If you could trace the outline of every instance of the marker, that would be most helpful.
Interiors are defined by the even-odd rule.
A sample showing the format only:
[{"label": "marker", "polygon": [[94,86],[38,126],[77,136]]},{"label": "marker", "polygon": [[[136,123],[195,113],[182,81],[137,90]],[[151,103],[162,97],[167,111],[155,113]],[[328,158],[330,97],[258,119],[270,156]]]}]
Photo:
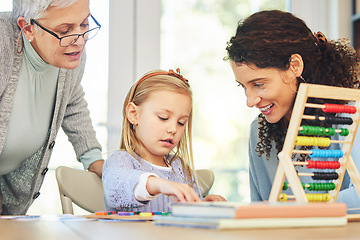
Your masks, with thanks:
[{"label": "marker", "polygon": [[132,216],[136,214],[133,212],[118,212],[118,215],[121,216]]},{"label": "marker", "polygon": [[152,212],[141,212],[140,211],[139,216],[149,217],[154,215],[154,213]]},{"label": "marker", "polygon": [[163,212],[153,212],[153,215],[163,215]]},{"label": "marker", "polygon": [[95,215],[108,215],[107,212],[103,211],[98,211],[100,212],[95,212]]}]

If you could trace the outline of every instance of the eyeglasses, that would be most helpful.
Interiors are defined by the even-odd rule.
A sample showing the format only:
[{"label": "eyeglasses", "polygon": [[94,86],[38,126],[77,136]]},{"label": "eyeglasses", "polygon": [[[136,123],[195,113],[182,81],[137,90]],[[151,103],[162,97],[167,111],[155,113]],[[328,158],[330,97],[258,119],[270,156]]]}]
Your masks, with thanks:
[{"label": "eyeglasses", "polygon": [[66,47],[75,44],[78,39],[82,36],[86,42],[96,36],[101,27],[101,26],[95,18],[91,15],[90,15],[93,20],[97,26],[87,31],[82,34],[73,34],[62,37],[60,37],[55,33],[51,31],[39,24],[36,20],[32,19],[30,21],[31,24],[35,24],[45,31],[52,35],[58,39],[59,39],[59,43],[61,47]]}]

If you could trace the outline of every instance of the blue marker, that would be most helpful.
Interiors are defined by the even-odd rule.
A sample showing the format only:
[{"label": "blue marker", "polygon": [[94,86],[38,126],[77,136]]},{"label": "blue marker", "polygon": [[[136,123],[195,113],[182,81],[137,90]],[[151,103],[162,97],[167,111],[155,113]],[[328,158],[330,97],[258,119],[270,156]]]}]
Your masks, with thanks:
[{"label": "blue marker", "polygon": [[118,212],[118,215],[121,216],[132,216],[136,214],[133,212]]}]

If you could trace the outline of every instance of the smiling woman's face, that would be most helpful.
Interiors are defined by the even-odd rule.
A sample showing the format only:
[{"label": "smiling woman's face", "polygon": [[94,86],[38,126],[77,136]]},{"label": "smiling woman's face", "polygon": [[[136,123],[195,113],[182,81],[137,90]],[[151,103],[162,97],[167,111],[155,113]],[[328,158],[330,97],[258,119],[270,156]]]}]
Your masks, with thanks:
[{"label": "smiling woman's face", "polygon": [[244,88],[247,99],[247,107],[257,107],[263,114],[269,123],[275,123],[281,120],[284,116],[289,120],[291,116],[292,110],[297,88],[296,79],[291,70],[281,71],[274,68],[259,68],[254,65],[237,64],[231,61],[231,65],[237,82]]},{"label": "smiling woman's face", "polygon": [[[76,42],[76,43],[67,47],[61,47],[57,38],[45,31],[39,28],[34,32],[35,23],[31,26],[33,35],[31,41],[32,46],[44,61],[58,68],[73,69],[79,65],[81,56],[84,50],[85,42],[81,36]],[[74,4],[65,8],[53,7],[49,7],[42,18],[35,20],[42,26],[55,33],[60,37],[73,34],[82,34],[87,30],[88,18],[90,18],[89,0],[79,0]]]}]

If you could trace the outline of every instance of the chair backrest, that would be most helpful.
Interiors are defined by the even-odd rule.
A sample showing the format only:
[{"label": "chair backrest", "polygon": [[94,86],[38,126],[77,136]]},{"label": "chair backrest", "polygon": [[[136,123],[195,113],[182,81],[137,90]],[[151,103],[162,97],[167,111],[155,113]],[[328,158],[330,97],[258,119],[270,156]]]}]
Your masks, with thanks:
[{"label": "chair backrest", "polygon": [[72,203],[74,203],[85,210],[93,213],[97,211],[105,211],[104,202],[104,194],[102,182],[101,178],[96,174],[92,172],[70,168],[65,166],[61,166],[56,169],[56,179],[58,184],[63,214],[73,214],[73,208]]},{"label": "chair backrest", "polygon": [[208,169],[199,169],[197,170],[196,171],[196,175],[198,179],[198,182],[200,187],[203,191],[202,197],[204,197],[208,195],[211,188],[213,186],[214,180],[215,179],[213,171],[212,171]]},{"label": "chair backrest", "polygon": [[[63,166],[59,166],[56,170],[56,179],[58,184],[63,214],[73,214],[73,208],[72,203],[74,203],[85,210],[93,213],[97,211],[105,211],[104,202],[104,192],[101,178],[93,172],[75,169]],[[203,191],[203,197],[207,196],[214,182],[214,174],[211,170],[205,169],[198,169],[196,173],[200,187]]]}]

